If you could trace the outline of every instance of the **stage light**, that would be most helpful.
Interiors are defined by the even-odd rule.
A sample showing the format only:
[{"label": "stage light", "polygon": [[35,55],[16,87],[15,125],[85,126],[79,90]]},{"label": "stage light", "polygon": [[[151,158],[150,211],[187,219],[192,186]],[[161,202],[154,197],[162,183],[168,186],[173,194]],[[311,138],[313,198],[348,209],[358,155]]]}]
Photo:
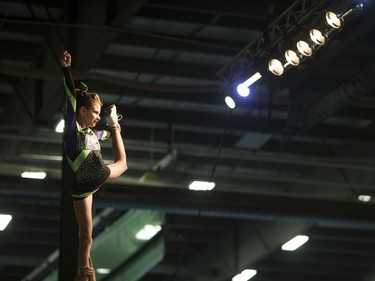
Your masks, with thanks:
[{"label": "stage light", "polygon": [[310,39],[316,44],[318,45],[322,45],[325,44],[326,40],[325,34],[324,36],[321,31],[317,29],[313,28],[315,29],[311,29],[309,35],[310,35]]},{"label": "stage light", "polygon": [[309,57],[311,56],[313,52],[312,48],[307,42],[303,40],[299,40],[296,45],[299,52],[304,56]]},{"label": "stage light", "polygon": [[270,72],[278,76],[281,76],[284,72],[284,67],[280,60],[276,59],[271,59],[268,64],[268,68]]},{"label": "stage light", "polygon": [[0,214],[0,231],[3,231],[7,226],[12,219],[12,216],[7,214]]},{"label": "stage light", "polygon": [[325,22],[321,23],[321,24],[314,28],[310,29],[308,38],[297,41],[297,49],[303,56],[308,57],[312,56],[314,51],[315,51],[321,46],[325,44],[327,39],[332,35],[332,33],[342,27],[343,22],[359,12],[363,6],[362,4],[358,4],[353,8],[346,11],[341,15],[338,15],[331,11],[326,12],[325,17]]},{"label": "stage light", "polygon": [[341,27],[341,21],[334,12],[330,11],[328,11],[325,16],[326,21],[328,25],[335,29],[337,29]]},{"label": "stage light", "polygon": [[268,63],[268,68],[270,72],[278,76],[281,76],[289,67],[293,66],[297,66],[299,65],[301,60],[297,53],[291,49],[287,49],[289,50],[286,50],[283,57],[279,59],[271,59]]},{"label": "stage light", "polygon": [[240,96],[245,97],[247,97],[250,93],[250,89],[244,84],[242,83],[238,85],[237,88],[237,92]]},{"label": "stage light", "polygon": [[236,106],[236,104],[234,100],[231,96],[226,96],[225,98],[225,102],[227,106],[231,109],[234,109]]},{"label": "stage light", "polygon": [[296,45],[299,52],[301,54],[306,57],[308,57],[312,56],[313,52],[315,51],[326,42],[326,36],[319,30],[315,28],[314,28],[309,31],[309,35],[306,39],[300,40],[298,41]]},{"label": "stage light", "polygon": [[245,81],[237,86],[237,92],[240,96],[245,97],[247,97],[250,93],[250,89],[248,88],[262,77],[262,75],[258,72],[257,72],[254,74]]},{"label": "stage light", "polygon": [[300,58],[295,51],[294,51],[290,49],[285,52],[285,58],[290,65],[294,66],[298,66],[300,63]]},{"label": "stage light", "polygon": [[[254,65],[263,64],[262,68],[267,67],[269,71],[275,75],[280,76],[284,74],[291,66],[297,67],[305,60],[311,57],[324,45],[330,40],[331,35],[340,30],[346,22],[361,11],[364,5],[360,4],[348,8],[348,1],[337,1],[338,7],[334,7],[332,1],[324,1],[328,6],[321,7],[310,1],[303,1],[303,7],[302,11],[300,5],[292,5],[287,11],[283,13],[282,17],[278,18],[268,26],[268,31],[267,38],[271,41],[264,45],[264,36],[260,36],[251,42],[231,61],[224,66],[217,74],[222,78],[223,84],[220,91],[226,90],[229,84],[231,88],[238,86],[233,82],[238,81],[238,77],[245,74],[240,72],[248,72]],[[231,108],[235,108],[236,96],[231,95],[225,99],[227,103]],[[245,96],[250,94],[247,88],[240,84],[238,91]],[[298,39],[294,36],[303,36]],[[273,57],[268,57],[271,53]],[[293,17],[293,21],[289,20]]]},{"label": "stage light", "polygon": [[258,72],[257,72],[254,74],[243,83],[245,85],[248,87],[250,86],[261,78],[263,76]]},{"label": "stage light", "polygon": [[348,20],[353,16],[357,15],[363,8],[363,4],[360,3],[351,8],[344,12],[340,14],[337,14],[331,11],[329,11],[325,14],[325,18],[328,25],[335,29],[337,29],[341,28],[343,23]]}]

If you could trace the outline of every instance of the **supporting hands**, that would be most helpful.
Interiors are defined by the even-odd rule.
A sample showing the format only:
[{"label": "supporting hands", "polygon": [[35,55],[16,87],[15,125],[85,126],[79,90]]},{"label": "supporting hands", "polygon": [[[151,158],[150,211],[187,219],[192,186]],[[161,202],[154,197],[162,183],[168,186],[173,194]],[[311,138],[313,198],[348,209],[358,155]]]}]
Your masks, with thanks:
[{"label": "supporting hands", "polygon": [[71,56],[68,51],[65,50],[62,54],[60,58],[60,60],[61,66],[67,68],[65,67],[70,67],[71,65]]}]

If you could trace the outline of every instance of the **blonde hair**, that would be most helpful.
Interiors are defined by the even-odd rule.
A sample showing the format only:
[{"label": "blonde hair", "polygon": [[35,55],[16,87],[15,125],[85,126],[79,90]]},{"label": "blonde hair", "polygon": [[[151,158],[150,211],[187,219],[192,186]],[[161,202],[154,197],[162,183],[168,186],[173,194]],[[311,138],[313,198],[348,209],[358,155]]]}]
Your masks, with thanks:
[{"label": "blonde hair", "polygon": [[98,103],[99,103],[101,107],[103,104],[100,98],[98,93],[94,92],[85,92],[81,93],[78,93],[77,95],[77,99],[76,112],[78,112],[79,108],[83,107],[88,108],[92,107],[93,104]]}]

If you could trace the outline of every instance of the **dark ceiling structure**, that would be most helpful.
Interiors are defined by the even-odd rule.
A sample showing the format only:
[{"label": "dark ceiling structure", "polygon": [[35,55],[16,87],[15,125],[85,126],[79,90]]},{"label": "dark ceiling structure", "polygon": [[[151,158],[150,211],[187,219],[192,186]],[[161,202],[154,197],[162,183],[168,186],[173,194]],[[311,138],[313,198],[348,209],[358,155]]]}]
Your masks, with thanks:
[{"label": "dark ceiling structure", "polygon": [[[375,196],[375,21],[373,17],[375,6],[372,1],[364,1],[361,13],[343,25],[337,34],[313,56],[280,77],[267,73],[255,84],[252,94],[231,111],[223,101],[236,81],[223,79],[220,75],[256,39],[262,55],[246,56],[239,69],[230,69],[230,78],[247,75],[250,69],[266,69],[267,61],[318,15],[323,15],[327,8],[340,9],[345,5],[357,5],[359,1],[221,0],[183,1],[161,0],[66,1],[47,0],[0,0],[0,214],[11,214],[13,218],[8,227],[0,233],[0,281],[57,281],[56,273],[59,267],[61,191],[63,187],[62,136],[54,128],[62,117],[63,87],[58,57],[65,48],[73,55],[72,72],[76,81],[84,81],[92,91],[98,91],[105,105],[115,103],[124,117],[121,124],[130,169],[118,179],[109,182],[95,195],[93,262],[98,269],[106,262],[113,262],[111,273],[97,273],[97,280],[182,281],[226,281],[246,269],[257,269],[253,281],[352,281],[372,281],[375,277],[375,207],[372,199],[366,202],[358,200],[360,195]],[[161,221],[162,229],[154,238],[141,244],[132,240],[131,229],[150,221]],[[308,235],[310,240],[295,252],[281,251],[281,245],[296,235]],[[212,181],[217,184],[212,191],[190,191],[187,186],[194,180]],[[44,170],[48,176],[42,180],[21,178],[20,173],[24,171]],[[104,160],[111,161],[111,143],[104,142],[102,146]],[[296,6],[300,11],[287,18],[287,10]],[[282,26],[273,24],[279,19],[284,19]]]}]

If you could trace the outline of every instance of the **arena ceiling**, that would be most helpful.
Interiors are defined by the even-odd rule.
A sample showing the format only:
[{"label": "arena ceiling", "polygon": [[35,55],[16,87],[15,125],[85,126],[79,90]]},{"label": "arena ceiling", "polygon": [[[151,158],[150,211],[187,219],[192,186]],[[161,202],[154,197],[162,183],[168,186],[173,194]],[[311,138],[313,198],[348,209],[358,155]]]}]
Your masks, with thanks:
[{"label": "arena ceiling", "polygon": [[[231,111],[225,106],[224,97],[234,85],[219,75],[257,39],[263,56],[254,57],[229,74],[265,68],[268,58],[276,54],[291,35],[290,30],[297,34],[314,16],[324,11],[332,1],[190,0],[185,1],[155,0],[77,1],[14,0],[0,2],[0,213],[13,215],[12,221],[0,235],[0,281],[48,281],[58,268],[60,240],[69,239],[61,236],[61,191],[63,187],[62,136],[54,130],[61,117],[63,93],[58,57],[65,48],[73,55],[72,71],[76,81],[84,81],[91,90],[99,92],[105,105],[115,103],[124,117],[121,124],[130,169],[120,178],[109,183],[94,196],[95,242],[100,240],[123,219],[143,211],[154,212],[162,217],[162,229],[153,241],[138,248],[109,274],[98,276],[98,280],[119,280],[119,272],[129,280],[227,281],[246,268],[257,269],[254,281],[341,280],[372,281],[375,277],[375,201],[358,201],[358,195],[375,195],[375,144],[374,140],[375,42],[374,4],[369,1],[339,1],[350,6],[363,3],[363,11],[348,22],[314,55],[280,77],[267,73],[259,80],[249,98]],[[283,18],[294,4],[302,12],[287,20],[279,44],[272,45],[276,33],[270,28],[277,19]],[[308,235],[310,240],[295,252],[281,251],[280,245],[299,234]],[[216,185],[211,192],[198,192],[187,190],[192,180],[214,181]],[[43,170],[48,174],[44,180],[32,180],[19,177],[24,170]],[[146,256],[143,269],[136,278],[131,268]],[[103,158],[111,161],[111,143],[103,143]],[[111,259],[113,252],[100,250],[93,264],[99,265],[99,255]],[[117,233],[109,235],[108,245],[117,246]],[[302,14],[308,18],[303,22],[297,21]]]}]

